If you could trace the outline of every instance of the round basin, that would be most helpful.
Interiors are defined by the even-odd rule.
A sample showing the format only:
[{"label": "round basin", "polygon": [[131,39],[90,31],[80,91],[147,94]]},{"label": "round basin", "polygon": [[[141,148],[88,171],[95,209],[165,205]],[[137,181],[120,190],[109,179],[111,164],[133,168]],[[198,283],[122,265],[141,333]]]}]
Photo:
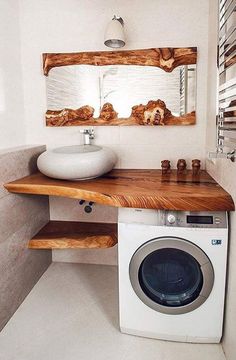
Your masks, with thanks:
[{"label": "round basin", "polygon": [[68,180],[84,180],[98,177],[110,171],[115,166],[117,159],[116,154],[109,148],[92,145],[76,145],[72,146],[66,146],[48,150],[43,153],[38,157],[37,164],[39,170],[45,175],[52,178]]}]

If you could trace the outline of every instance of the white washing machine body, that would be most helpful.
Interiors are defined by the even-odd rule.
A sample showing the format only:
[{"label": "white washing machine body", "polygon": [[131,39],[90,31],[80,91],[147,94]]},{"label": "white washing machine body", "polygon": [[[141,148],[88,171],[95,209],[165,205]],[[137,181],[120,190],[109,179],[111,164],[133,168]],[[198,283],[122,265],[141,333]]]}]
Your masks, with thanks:
[{"label": "white washing machine body", "polygon": [[227,213],[221,212],[210,213],[174,212],[119,208],[118,235],[119,269],[119,302],[120,328],[122,332],[147,337],[176,341],[208,343],[217,343],[221,341],[223,320],[226,273],[228,233]]}]

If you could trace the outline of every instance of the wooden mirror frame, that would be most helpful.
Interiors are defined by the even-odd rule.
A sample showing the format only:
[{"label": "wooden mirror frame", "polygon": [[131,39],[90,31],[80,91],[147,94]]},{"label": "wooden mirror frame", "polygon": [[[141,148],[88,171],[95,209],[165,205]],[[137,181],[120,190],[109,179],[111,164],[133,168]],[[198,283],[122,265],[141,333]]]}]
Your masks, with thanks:
[{"label": "wooden mirror frame", "polygon": [[[189,47],[187,48],[156,48],[137,50],[113,51],[86,52],[74,53],[43,53],[43,67],[44,75],[48,76],[49,72],[52,68],[71,65],[97,65],[101,66],[110,65],[128,65],[151,66],[158,67],[167,72],[172,72],[177,66],[196,64],[197,60],[197,47]],[[94,109],[89,105],[85,105],[78,109],[47,110],[46,115],[46,126],[96,126],[101,125],[105,126],[124,125],[192,125],[196,123],[195,111],[186,114],[182,116],[174,116],[166,106],[163,100],[151,100],[145,105],[136,105],[132,107],[130,118],[118,118],[116,111],[113,108],[112,104],[108,103],[104,104],[102,109],[98,118],[93,118]]]}]

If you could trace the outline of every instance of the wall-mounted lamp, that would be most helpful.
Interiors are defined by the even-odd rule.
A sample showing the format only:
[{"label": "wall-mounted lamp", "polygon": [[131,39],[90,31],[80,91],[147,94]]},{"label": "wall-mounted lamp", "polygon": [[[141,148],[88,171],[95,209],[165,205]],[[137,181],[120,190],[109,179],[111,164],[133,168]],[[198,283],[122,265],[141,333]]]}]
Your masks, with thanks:
[{"label": "wall-mounted lamp", "polygon": [[114,48],[119,48],[124,46],[125,44],[124,26],[124,22],[122,18],[114,15],[113,19],[110,21],[106,29],[104,40],[104,44],[109,47]]}]

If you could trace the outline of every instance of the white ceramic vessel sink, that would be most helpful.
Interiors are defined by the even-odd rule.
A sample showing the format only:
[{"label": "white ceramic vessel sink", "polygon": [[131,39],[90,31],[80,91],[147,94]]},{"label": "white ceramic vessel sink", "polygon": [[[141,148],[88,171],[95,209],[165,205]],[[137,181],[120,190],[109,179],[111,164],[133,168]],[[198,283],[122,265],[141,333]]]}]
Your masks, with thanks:
[{"label": "white ceramic vessel sink", "polygon": [[73,180],[83,180],[98,177],[110,171],[115,166],[117,159],[116,154],[109,148],[92,145],[76,145],[72,146],[66,146],[48,150],[41,154],[38,159],[37,162],[38,169],[46,176],[58,179]]}]

